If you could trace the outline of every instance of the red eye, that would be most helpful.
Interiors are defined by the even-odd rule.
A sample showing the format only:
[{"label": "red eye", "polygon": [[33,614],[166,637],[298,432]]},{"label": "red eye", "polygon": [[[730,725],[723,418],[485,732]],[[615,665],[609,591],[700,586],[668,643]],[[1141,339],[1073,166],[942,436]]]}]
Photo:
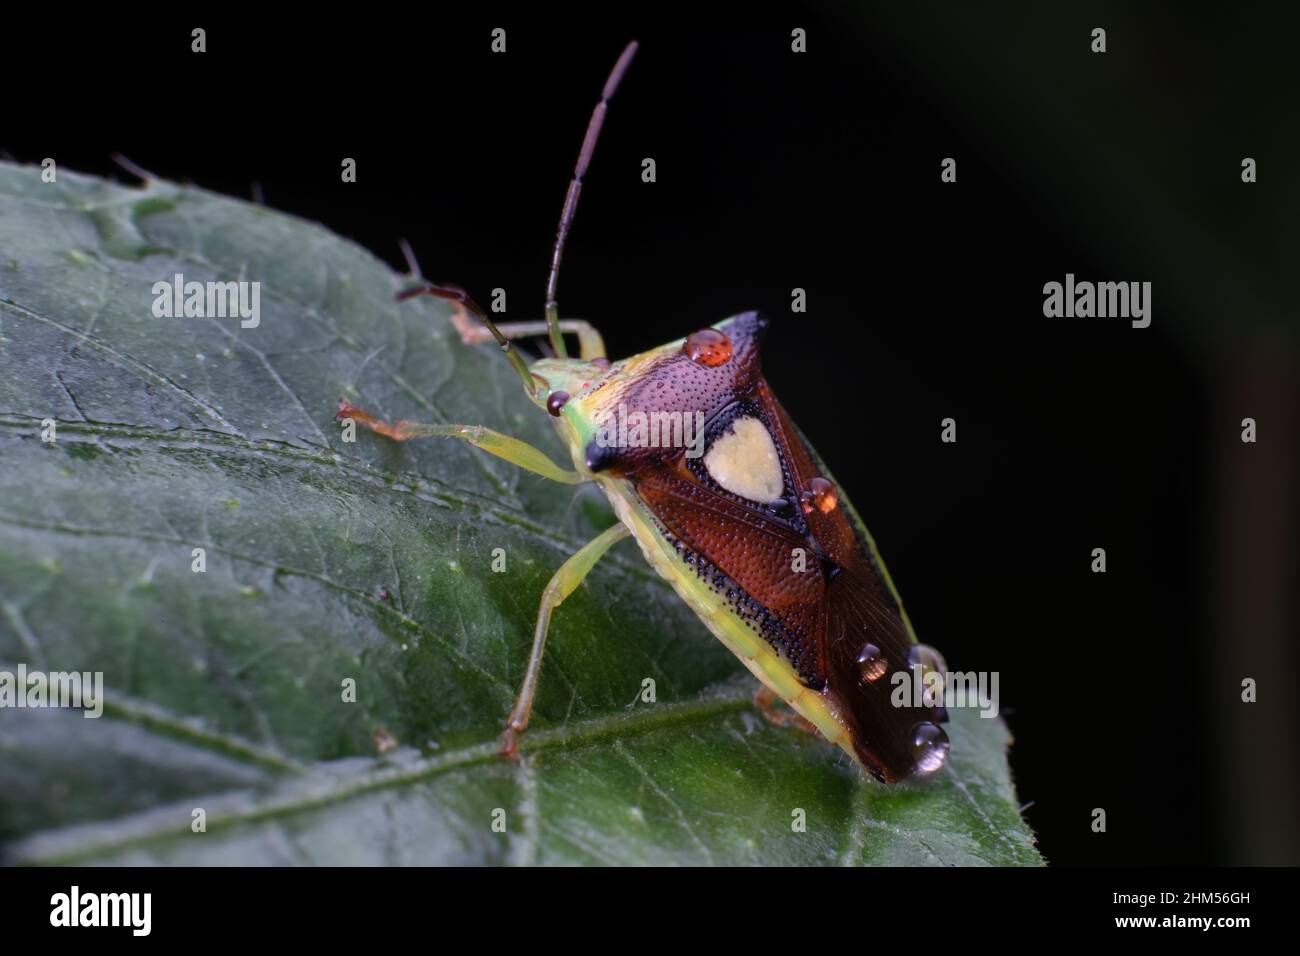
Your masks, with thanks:
[{"label": "red eye", "polygon": [[683,351],[693,362],[708,367],[717,367],[728,361],[732,354],[732,344],[725,334],[715,329],[705,328],[692,333],[685,341]]}]

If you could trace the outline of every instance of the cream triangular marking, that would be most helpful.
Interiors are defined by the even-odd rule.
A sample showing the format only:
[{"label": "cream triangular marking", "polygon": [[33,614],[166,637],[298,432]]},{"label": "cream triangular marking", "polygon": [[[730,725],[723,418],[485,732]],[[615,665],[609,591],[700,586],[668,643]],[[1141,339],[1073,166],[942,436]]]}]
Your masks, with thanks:
[{"label": "cream triangular marking", "polygon": [[780,500],[784,490],[783,474],[776,446],[766,427],[756,417],[738,417],[728,426],[728,430],[714,441],[704,458],[704,464],[711,477],[725,490],[758,503],[770,504]]}]

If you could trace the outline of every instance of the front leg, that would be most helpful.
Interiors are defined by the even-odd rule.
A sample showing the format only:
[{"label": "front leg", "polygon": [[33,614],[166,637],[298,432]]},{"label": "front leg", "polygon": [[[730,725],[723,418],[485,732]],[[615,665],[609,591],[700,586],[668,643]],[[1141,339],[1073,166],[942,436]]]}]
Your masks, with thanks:
[{"label": "front leg", "polygon": [[543,452],[530,444],[482,426],[425,424],[404,420],[391,423],[376,417],[341,398],[336,416],[339,421],[350,419],[363,425],[375,432],[397,441],[404,441],[424,437],[449,437],[463,440],[482,450],[543,477],[563,483],[576,484],[589,480],[575,471],[561,468]]}]

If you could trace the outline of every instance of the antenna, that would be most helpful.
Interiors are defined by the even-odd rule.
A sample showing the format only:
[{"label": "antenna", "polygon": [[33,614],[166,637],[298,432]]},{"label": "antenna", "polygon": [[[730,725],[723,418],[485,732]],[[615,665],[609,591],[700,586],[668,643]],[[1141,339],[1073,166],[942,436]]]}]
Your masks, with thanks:
[{"label": "antenna", "polygon": [[593,109],[563,205],[552,255],[546,294],[545,314],[550,342],[557,356],[561,358],[567,357],[567,351],[560,331],[556,296],[560,264],[565,242],[575,214],[583,180],[591,160],[604,121],[608,103],[614,94],[638,48],[638,42],[632,41],[623,50],[606,81],[599,101]]},{"label": "antenna", "polygon": [[524,360],[512,346],[510,342],[491,320],[483,309],[462,289],[452,286],[443,286],[428,283],[398,292],[396,296],[397,301],[403,301],[421,295],[429,295],[458,302],[470,311],[488,328],[522,380],[526,393],[531,396],[536,394],[537,386]]}]

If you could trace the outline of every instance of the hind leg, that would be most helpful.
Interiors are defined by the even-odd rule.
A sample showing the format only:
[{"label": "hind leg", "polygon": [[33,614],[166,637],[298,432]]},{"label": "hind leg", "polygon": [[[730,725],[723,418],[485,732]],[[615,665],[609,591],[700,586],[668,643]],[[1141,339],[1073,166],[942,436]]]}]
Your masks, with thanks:
[{"label": "hind leg", "polygon": [[754,696],[753,701],[755,706],[766,720],[774,726],[785,728],[791,727],[814,734],[818,733],[816,727],[805,718],[784,706],[784,702],[778,695],[765,685],[760,685]]}]

